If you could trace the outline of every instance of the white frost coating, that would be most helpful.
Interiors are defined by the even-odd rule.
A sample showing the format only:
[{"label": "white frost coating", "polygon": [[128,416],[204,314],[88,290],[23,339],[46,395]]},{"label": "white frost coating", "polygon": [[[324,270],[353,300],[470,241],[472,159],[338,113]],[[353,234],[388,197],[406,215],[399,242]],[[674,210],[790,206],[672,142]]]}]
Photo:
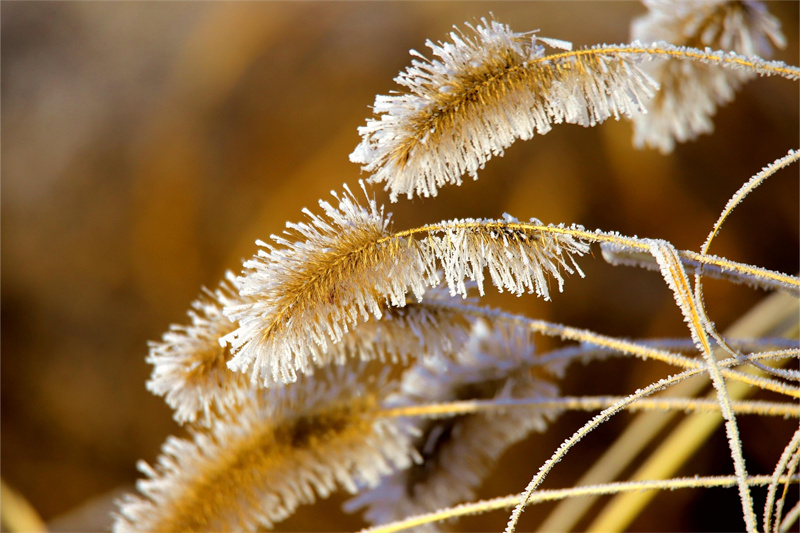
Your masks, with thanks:
[{"label": "white frost coating", "polygon": [[[260,526],[269,527],[291,515],[299,505],[313,503],[317,497],[324,498],[340,487],[354,494],[359,487],[375,485],[381,477],[410,465],[416,454],[410,446],[410,436],[415,431],[411,424],[401,419],[376,418],[360,406],[359,398],[374,396],[379,401],[397,388],[395,383],[388,381],[386,372],[374,380],[366,380],[363,365],[356,371],[339,369],[323,372],[323,380],[308,379],[302,386],[257,390],[244,410],[229,422],[219,420],[208,432],[193,432],[191,441],[169,437],[154,468],[141,461],[138,468],[147,476],[136,484],[142,496],[129,495],[122,501],[114,528],[115,532],[154,531],[169,527],[187,527],[186,519],[206,531],[256,530]],[[324,453],[314,449],[312,444],[304,445],[302,434],[299,443],[274,444],[273,435],[290,430],[296,424],[332,410],[337,406],[356,405],[348,415],[372,420],[371,431],[345,437],[325,435]],[[277,444],[289,447],[276,461],[258,461],[259,455],[268,454]],[[201,517],[181,515],[192,511],[210,513]]]},{"label": "white frost coating", "polygon": [[[228,365],[234,371],[251,371],[253,380],[262,379],[265,385],[296,381],[296,372],[313,372],[312,364],[317,361],[357,323],[382,316],[384,305],[404,307],[409,291],[420,301],[426,288],[438,284],[433,258],[424,254],[425,250],[406,245],[402,242],[389,252],[377,240],[388,235],[389,218],[372,198],[368,208],[361,207],[348,190],[341,198],[334,194],[338,202],[337,208],[321,200],[325,219],[304,210],[311,223],[287,224],[292,240],[279,236],[271,236],[277,246],[259,243],[264,248],[257,257],[244,263],[245,274],[237,280],[243,296],[251,298],[252,304],[226,308],[224,313],[239,324],[239,328],[225,337],[235,355]],[[340,270],[342,262],[349,265],[347,271]]]},{"label": "white frost coating", "polygon": [[[534,293],[546,300],[550,299],[547,273],[557,281],[559,291],[563,290],[564,279],[561,272],[583,274],[573,256],[580,256],[589,251],[589,245],[566,234],[551,233],[544,231],[517,229],[512,226],[521,224],[507,213],[502,221],[484,219],[480,220],[470,219],[456,220],[442,224],[442,231],[428,240],[441,262],[446,281],[452,294],[466,294],[465,280],[474,280],[483,295],[484,269],[488,269],[492,283],[501,291],[506,290],[516,295]],[[540,221],[531,219],[528,225],[544,227]]]},{"label": "white frost coating", "polygon": [[[735,2],[719,0],[645,0],[649,13],[633,22],[631,32],[632,38],[642,42],[664,41],[679,46],[707,47],[732,51],[749,56],[769,57],[772,51],[771,43],[782,48],[786,43],[777,19],[767,12],[766,7],[760,2],[751,1]],[[754,76],[752,71],[723,69],[698,63],[671,60],[654,62],[641,67],[661,84],[661,91],[648,107],[647,114],[636,115],[634,141],[637,147],[651,146],[665,153],[672,151],[676,142],[684,142],[714,130],[711,118],[716,112],[717,107],[731,102],[742,84]]]},{"label": "white frost coating", "polygon": [[[493,464],[508,447],[524,438],[532,431],[543,431],[558,412],[552,410],[531,408],[502,410],[490,413],[472,414],[454,418],[418,419],[414,422],[419,433],[414,444],[425,462],[385,477],[376,488],[366,491],[347,503],[345,509],[351,511],[367,508],[363,516],[372,524],[381,524],[448,507],[457,503],[474,499],[476,490],[491,469]],[[539,365],[529,334],[522,329],[490,331],[483,322],[477,322],[469,343],[455,360],[417,366],[404,375],[401,391],[389,397],[385,404],[395,407],[464,400],[542,399],[558,397],[558,390],[555,385],[534,376],[533,369]],[[418,531],[437,531],[436,525],[427,525]]]},{"label": "white frost coating", "polygon": [[571,42],[563,40],[538,36],[534,36],[533,38],[538,40],[550,47],[559,49],[567,51],[571,51],[573,49],[573,45]]},{"label": "white frost coating", "polygon": [[568,49],[567,42],[538,39],[531,33],[513,33],[507,25],[482,19],[482,23],[470,29],[474,35],[457,32],[450,33],[452,43],[426,43],[435,59],[427,59],[413,50],[411,66],[394,79],[410,92],[376,98],[373,108],[375,116],[358,130],[363,140],[350,156],[351,161],[362,164],[362,170],[373,173],[369,182],[386,182],[393,202],[401,195],[435,196],[439,187],[447,183],[460,184],[462,175],[467,174],[476,179],[477,173],[492,156],[499,156],[517,139],[530,139],[535,133],[544,134],[555,124],[564,122],[592,126],[611,117],[629,116],[644,111],[643,101],[652,96],[657,85],[633,63],[635,58],[611,54],[577,55],[544,61],[545,49],[541,42]]},{"label": "white frost coating", "polygon": [[241,403],[248,393],[249,385],[241,374],[231,373],[225,365],[226,360],[230,355],[219,343],[220,338],[236,329],[236,324],[223,315],[222,309],[227,306],[239,306],[244,301],[237,293],[231,273],[227,273],[227,278],[215,292],[205,290],[203,296],[192,304],[193,310],[189,312],[192,325],[184,326],[173,325],[163,336],[161,342],[150,343],[150,352],[146,361],[154,366],[146,388],[154,394],[165,397],[167,404],[173,408],[175,420],[180,423],[200,421],[205,424],[210,423],[212,408],[224,412]]}]

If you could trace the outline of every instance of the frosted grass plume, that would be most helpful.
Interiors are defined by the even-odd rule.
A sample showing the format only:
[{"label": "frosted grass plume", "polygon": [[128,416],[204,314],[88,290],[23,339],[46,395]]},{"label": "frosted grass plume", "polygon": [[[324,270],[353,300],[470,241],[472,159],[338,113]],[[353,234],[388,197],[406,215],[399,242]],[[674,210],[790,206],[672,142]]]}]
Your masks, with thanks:
[{"label": "frosted grass plume", "polygon": [[244,263],[245,273],[238,280],[243,295],[253,299],[250,304],[227,307],[224,313],[240,327],[224,338],[236,355],[227,365],[234,371],[251,371],[253,380],[263,379],[265,384],[296,381],[297,371],[307,373],[313,370],[311,365],[358,322],[382,317],[384,303],[397,307],[405,305],[407,294],[411,293],[420,301],[426,288],[439,283],[432,257],[413,243],[399,239],[381,240],[389,235],[389,217],[370,199],[367,207],[360,206],[346,185],[346,192],[340,197],[334,193],[338,206],[319,201],[325,213],[325,219],[304,209],[310,223],[288,223],[287,237],[272,235],[275,246],[260,242],[263,248],[255,258]]},{"label": "frosted grass plume", "polygon": [[481,19],[481,24],[450,33],[451,43],[426,43],[435,59],[429,59],[414,50],[412,65],[394,79],[409,92],[376,97],[373,109],[375,116],[358,130],[363,139],[350,157],[351,161],[362,164],[362,170],[372,173],[369,182],[385,183],[393,202],[401,195],[435,196],[443,184],[460,184],[462,175],[467,174],[477,180],[477,173],[491,157],[498,156],[517,139],[530,139],[535,133],[544,134],[554,125],[562,122],[592,126],[613,116],[617,118],[644,111],[644,102],[654,94],[657,85],[635,65],[635,58],[610,54],[579,55],[547,59],[544,43],[570,49],[570,43],[537,37],[534,33],[515,33],[506,25],[493,20]]},{"label": "frosted grass plume", "polygon": [[128,495],[121,503],[114,529],[118,533],[132,531],[216,531],[255,530],[258,526],[269,527],[291,515],[300,505],[313,503],[317,498],[325,498],[340,487],[354,494],[360,487],[376,485],[381,476],[410,464],[415,455],[408,443],[411,426],[401,420],[378,417],[376,413],[382,400],[397,388],[397,382],[387,378],[388,372],[370,377],[371,369],[362,364],[356,369],[339,367],[305,379],[296,386],[255,391],[248,402],[229,420],[218,419],[211,429],[194,429],[190,440],[174,438],[167,439],[155,468],[141,462],[139,468],[148,476],[136,484],[142,496]]},{"label": "frosted grass plume", "polygon": [[[381,524],[446,507],[472,498],[495,462],[506,449],[533,431],[543,431],[555,413],[546,409],[497,409],[490,413],[463,415],[447,418],[417,419],[413,422],[420,435],[412,440],[423,461],[383,478],[377,487],[363,492],[346,504],[346,510],[353,511],[365,508],[364,516],[371,524]],[[556,398],[559,390],[548,378],[548,372],[539,364],[529,333],[521,328],[490,330],[484,321],[475,323],[469,343],[454,359],[418,365],[404,374],[401,390],[389,397],[386,402],[387,407],[412,406],[462,400],[489,400],[547,398]],[[439,530],[431,524],[418,531]]]},{"label": "frosted grass plume", "polygon": [[174,411],[174,419],[180,423],[199,421],[206,425],[210,424],[213,416],[229,411],[246,399],[250,387],[244,376],[230,371],[226,365],[231,356],[229,349],[220,344],[220,339],[237,328],[237,324],[228,319],[222,312],[224,307],[242,305],[244,301],[232,282],[232,276],[229,272],[226,278],[214,292],[205,290],[202,296],[192,304],[192,309],[189,313],[191,325],[173,325],[163,336],[161,341],[150,343],[150,352],[146,361],[154,366],[146,388],[154,394],[165,397],[166,402]]},{"label": "frosted grass plume", "polygon": [[[553,232],[536,220],[524,224],[507,215],[503,220],[455,220],[396,233],[389,231],[389,216],[371,199],[367,208],[360,206],[348,189],[336,208],[324,201],[325,219],[306,211],[311,223],[289,224],[289,238],[272,236],[278,246],[265,245],[257,257],[245,263],[245,272],[236,282],[248,303],[225,307],[224,314],[240,326],[223,338],[234,354],[227,367],[235,371],[250,371],[253,381],[263,380],[265,386],[295,381],[298,372],[307,373],[343,356],[331,353],[356,325],[382,318],[387,308],[403,308],[412,297],[421,303],[427,289],[441,285],[439,267],[452,296],[466,297],[469,287],[476,286],[483,295],[484,269],[488,270],[495,287],[519,295],[529,291],[549,300],[549,276],[556,280],[561,291],[565,273],[582,273],[573,258],[587,252],[590,246],[567,232]],[[418,332],[423,333],[422,314],[392,312],[419,325]],[[366,358],[385,357],[388,353],[378,344],[377,351],[357,350]],[[440,349],[424,335],[417,334],[422,348]],[[392,325],[377,322],[369,328],[373,331],[389,331]],[[362,346],[357,329],[348,341],[351,346]],[[405,343],[391,357],[402,358],[409,344]]]},{"label": "frosted grass plume", "polygon": [[[786,45],[786,40],[780,29],[780,23],[767,10],[764,3],[753,1],[705,0],[644,0],[649,12],[632,23],[631,38],[643,42],[665,41],[679,46],[728,50],[748,56],[770,57],[773,45],[781,48]],[[653,77],[661,85],[661,89],[647,106],[647,113],[634,114],[634,144],[638,147],[654,147],[665,153],[672,151],[676,142],[686,142],[714,130],[712,119],[717,108],[732,101],[742,84],[754,77],[754,73],[744,70],[730,70],[695,62],[657,61],[642,66],[643,70]]]}]

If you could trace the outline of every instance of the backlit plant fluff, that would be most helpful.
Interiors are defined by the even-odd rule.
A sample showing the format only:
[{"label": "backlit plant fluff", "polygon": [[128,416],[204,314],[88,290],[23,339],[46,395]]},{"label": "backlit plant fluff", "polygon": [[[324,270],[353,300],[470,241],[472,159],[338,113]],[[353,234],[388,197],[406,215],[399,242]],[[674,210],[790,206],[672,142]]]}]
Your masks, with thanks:
[{"label": "backlit plant fluff", "polygon": [[[419,419],[416,423],[418,434],[414,439],[414,446],[422,460],[406,469],[384,478],[378,486],[363,493],[348,503],[348,509],[354,510],[366,507],[365,517],[372,522],[385,523],[415,514],[432,511],[474,498],[475,492],[497,458],[511,445],[524,438],[532,431],[544,431],[548,421],[556,415],[553,409],[531,409],[510,409],[502,412],[466,414],[456,417]],[[550,381],[546,365],[536,354],[525,329],[517,327],[507,332],[502,326],[490,331],[483,320],[476,324],[472,338],[452,361],[422,363],[404,374],[400,391],[387,399],[387,405],[398,408],[435,403],[482,400],[514,403],[514,400],[541,400],[557,398],[558,388]]]},{"label": "backlit plant fluff", "polygon": [[536,133],[545,134],[555,124],[564,122],[592,126],[611,117],[627,116],[644,109],[643,101],[654,95],[656,84],[634,64],[636,57],[613,53],[571,54],[558,61],[547,54],[547,43],[569,48],[569,43],[538,38],[534,33],[513,33],[508,26],[492,20],[470,29],[474,35],[451,33],[452,43],[427,43],[438,60],[430,60],[412,50],[418,59],[394,80],[409,89],[409,93],[376,97],[373,109],[378,116],[359,130],[364,139],[350,157],[353,162],[363,163],[362,169],[373,173],[371,182],[387,182],[393,202],[400,195],[436,196],[438,187],[448,183],[460,184],[465,172],[477,179],[477,172],[492,155],[499,155],[518,138],[529,139]]},{"label": "backlit plant fluff", "polygon": [[[635,21],[632,27],[632,38],[642,40],[663,40],[677,45],[728,50],[750,56],[769,56],[772,45],[784,47],[785,41],[777,21],[760,2],[738,2],[698,0],[644,0],[650,12]],[[668,152],[672,150],[676,141],[685,142],[713,129],[712,117],[717,107],[733,100],[735,91],[755,74],[746,70],[728,70],[697,63],[658,61],[642,67],[663,87],[648,106],[647,113],[635,114],[635,142],[637,146],[646,145]]]},{"label": "backlit plant fluff", "polygon": [[[542,527],[548,530],[568,530],[586,511],[569,507],[601,494],[614,494],[621,511],[598,514],[595,529],[621,531],[644,508],[645,500],[617,500],[668,489],[722,487],[738,491],[742,521],[747,531],[784,531],[796,524],[800,509],[788,486],[799,482],[800,430],[788,440],[772,472],[751,472],[744,461],[739,415],[800,419],[796,369],[800,353],[794,321],[784,319],[797,316],[800,278],[708,254],[724,221],[753,189],[800,157],[793,149],[749,179],[734,193],[699,251],[679,250],[670,242],[563,224],[522,221],[506,214],[493,219],[456,219],[398,231],[363,182],[358,192],[333,193],[334,202],[320,201],[321,215],[306,209],[306,222],[290,223],[234,276],[196,302],[187,326],[174,326],[151,350],[148,360],[154,367],[148,389],[165,397],[179,423],[189,423],[190,439],[168,439],[154,468],[143,463],[138,495],[121,500],[115,531],[218,531],[268,529],[297,510],[342,488],[355,495],[345,509],[359,513],[379,532],[418,527],[432,531],[464,515],[514,508],[505,527],[513,532],[524,508],[546,501],[563,500]],[[660,2],[646,1],[652,13],[636,22],[633,43],[573,49],[569,43],[511,31],[504,23],[486,19],[450,34],[450,42],[428,43],[433,59],[412,50],[412,64],[395,80],[408,91],[378,98],[351,159],[371,174],[366,183],[384,183],[392,198],[436,195],[438,188],[472,176],[516,140],[544,134],[559,122],[595,126],[610,118],[636,117],[636,141],[665,149],[709,130],[715,106],[732,99],[734,89],[754,75],[799,79],[799,68],[757,57],[785,41],[776,20],[757,2]],[[480,306],[487,284],[516,295],[533,294],[546,300],[567,287],[570,274],[584,275],[578,262],[603,259],[613,264],[646,268],[660,273],[689,329],[685,339],[624,339]],[[596,464],[617,468],[560,490],[539,488],[546,475],[590,432],[625,410],[684,414],[717,412],[697,423],[723,425],[730,452],[732,475],[675,477],[676,464],[633,482],[615,479],[627,463],[603,457]],[[562,443],[515,494],[470,502],[505,449],[534,431],[542,433],[559,413],[575,410],[599,412]],[[672,365],[662,378],[621,396],[563,396],[558,384],[571,362],[630,356]],[[709,276],[774,292],[768,301],[781,303],[742,339],[730,338],[716,329],[703,304],[702,281]],[[534,334],[560,339],[558,348],[535,351]],[[696,385],[704,377],[714,385],[713,396],[700,399]],[[758,511],[750,489],[765,484],[766,502]],[[778,401],[753,401],[749,394],[769,390]],[[631,461],[649,440],[641,436],[626,457]]]}]

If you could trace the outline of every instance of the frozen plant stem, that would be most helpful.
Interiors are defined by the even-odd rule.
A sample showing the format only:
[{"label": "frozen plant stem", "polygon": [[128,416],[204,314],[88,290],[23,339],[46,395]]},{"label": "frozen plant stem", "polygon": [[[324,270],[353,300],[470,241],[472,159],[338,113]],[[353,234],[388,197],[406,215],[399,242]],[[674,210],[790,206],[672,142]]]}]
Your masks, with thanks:
[{"label": "frozen plant stem", "polygon": [[[381,410],[376,416],[397,417],[445,417],[512,408],[539,408],[559,410],[598,410],[607,408],[623,399],[622,397],[562,397],[555,399],[534,399],[468,400],[455,402],[392,408]],[[642,399],[629,406],[628,411],[633,412],[642,411],[669,410],[682,411],[688,413],[701,413],[720,412],[721,408],[716,401],[705,399],[675,398],[663,397],[656,399]],[[731,403],[732,410],[737,414],[755,414],[763,416],[775,416],[787,418],[800,418],[800,406],[790,403],[740,401]]]},{"label": "frozen plant stem", "polygon": [[[666,480],[650,480],[606,483],[601,485],[580,486],[566,489],[547,489],[538,491],[529,498],[528,505],[584,496],[617,494],[653,490],[672,490],[690,488],[734,487],[738,483],[735,476],[697,476],[688,478],[678,478]],[[413,517],[387,525],[370,527],[360,533],[393,533],[410,530],[422,525],[449,520],[454,518],[479,514],[497,510],[507,509],[519,504],[523,496],[518,494],[472,503],[463,504],[436,512]],[[764,486],[774,481],[771,475],[750,476],[747,481],[749,486]],[[779,479],[779,483],[798,483],[798,477],[783,477]]]},{"label": "frozen plant stem", "polygon": [[[578,226],[569,227],[515,222],[485,220],[483,221],[455,221],[428,225],[395,233],[390,236],[383,237],[379,242],[403,238],[426,233],[443,232],[460,229],[507,230],[533,234],[546,233],[557,235],[567,235],[586,242],[611,245],[619,249],[633,250],[650,254],[649,246],[641,239],[626,237],[613,232],[588,231]],[[679,251],[678,255],[683,263],[690,267],[703,266],[724,272],[731,276],[736,276],[745,283],[757,284],[766,289],[782,289],[790,293],[797,293],[800,289],[800,278],[793,276],[731,261],[726,259],[690,251]]]}]

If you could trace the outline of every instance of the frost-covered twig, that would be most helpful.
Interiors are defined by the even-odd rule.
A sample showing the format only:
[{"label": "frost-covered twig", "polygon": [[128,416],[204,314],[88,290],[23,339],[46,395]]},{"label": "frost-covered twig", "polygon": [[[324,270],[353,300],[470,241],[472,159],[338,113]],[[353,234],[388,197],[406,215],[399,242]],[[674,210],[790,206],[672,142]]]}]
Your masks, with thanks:
[{"label": "frost-covered twig", "polygon": [[[627,482],[619,482],[596,485],[574,487],[565,489],[547,489],[538,491],[529,498],[527,504],[530,505],[569,498],[596,495],[620,494],[630,492],[654,490],[672,490],[690,488],[734,487],[737,482],[736,476],[696,476],[664,480],[650,480]],[[473,515],[497,510],[506,509],[519,504],[524,496],[517,494],[487,500],[463,504],[431,513],[412,517],[386,525],[364,529],[361,533],[394,533],[411,529],[418,526],[447,520],[454,518]],[[749,486],[762,486],[771,482],[771,476],[750,476],[747,481]],[[800,483],[800,477],[782,477],[779,482]]]}]

